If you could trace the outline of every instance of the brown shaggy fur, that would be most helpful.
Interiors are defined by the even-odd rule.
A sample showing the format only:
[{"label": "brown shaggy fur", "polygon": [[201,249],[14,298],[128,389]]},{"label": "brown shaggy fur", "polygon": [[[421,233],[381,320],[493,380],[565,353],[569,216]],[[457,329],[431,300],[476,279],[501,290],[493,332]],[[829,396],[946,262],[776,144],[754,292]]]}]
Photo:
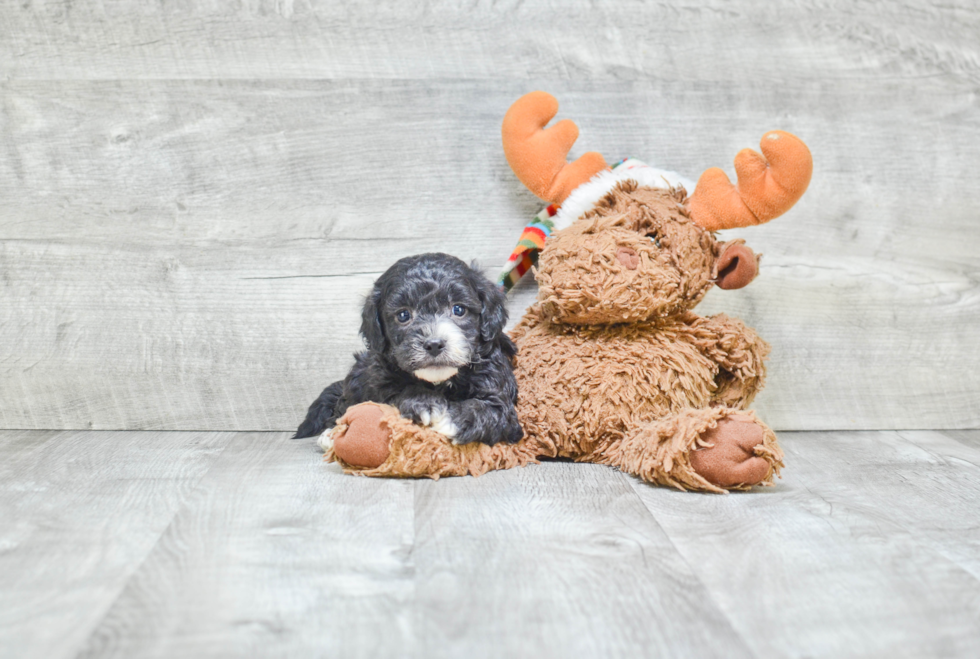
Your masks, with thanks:
[{"label": "brown shaggy fur", "polygon": [[[396,411],[387,411],[383,421],[391,432],[391,454],[382,466],[369,470],[342,463],[347,471],[369,475],[431,477],[471,474],[526,464],[547,456],[613,465],[653,483],[694,490],[723,491],[700,476],[691,466],[690,453],[705,444],[702,437],[722,419],[736,414],[761,426],[765,440],[754,451],[771,465],[764,484],[769,484],[782,465],[782,455],[773,432],[750,412],[743,411],[763,386],[768,345],[740,321],[721,315],[703,318],[690,311],[713,285],[721,248],[712,235],[689,219],[684,189],[643,188],[627,181],[619,184],[582,219],[549,237],[536,270],[540,296],[511,333],[520,350],[515,364],[519,390],[518,412],[526,437],[517,444],[455,446],[442,436],[399,417]],[[637,254],[631,270],[616,255],[623,247]]]},{"label": "brown shaggy fur", "polygon": [[[558,322],[586,325],[628,323],[666,317],[694,307],[712,286],[714,274],[712,267],[718,255],[718,245],[710,234],[692,221],[683,205],[685,192],[682,188],[669,190],[637,187],[631,180],[616,187],[579,221],[549,238],[540,258],[537,274],[539,297],[546,313]],[[624,247],[632,250],[640,257],[637,269],[628,269],[615,256]]]}]

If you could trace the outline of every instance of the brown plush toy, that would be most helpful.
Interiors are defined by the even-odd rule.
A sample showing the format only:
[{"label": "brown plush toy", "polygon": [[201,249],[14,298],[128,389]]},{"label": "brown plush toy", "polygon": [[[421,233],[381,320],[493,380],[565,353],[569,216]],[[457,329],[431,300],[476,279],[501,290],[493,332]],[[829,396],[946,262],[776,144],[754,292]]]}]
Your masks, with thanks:
[{"label": "brown plush toy", "polygon": [[519,349],[515,365],[519,390],[518,413],[526,435],[516,444],[456,446],[434,430],[412,424],[391,407],[369,403],[352,407],[323,441],[327,460],[337,460],[347,472],[376,476],[438,477],[471,474],[524,465],[547,456],[612,465],[652,483],[715,492],[770,483],[782,465],[782,453],[773,432],[746,408],[764,384],[767,344],[741,322],[723,315],[702,318],[691,311],[714,284],[726,290],[746,286],[757,274],[758,258],[740,240],[719,243],[712,231],[763,223],[787,211],[807,189],[812,168],[809,151],[800,139],[778,130],[764,135],[761,155],[746,149],[736,157],[737,187],[718,169],[706,170],[690,198],[685,191],[691,186],[677,175],[627,159],[610,170],[600,154],[588,153],[569,165],[565,158],[579,132],[569,119],[543,129],[557,111],[557,100],[542,91],[518,99],[505,116],[502,133],[505,153],[518,178],[535,194],[553,203],[528,227],[501,280],[507,289],[531,265],[546,234],[536,271],[540,294],[511,333]]}]

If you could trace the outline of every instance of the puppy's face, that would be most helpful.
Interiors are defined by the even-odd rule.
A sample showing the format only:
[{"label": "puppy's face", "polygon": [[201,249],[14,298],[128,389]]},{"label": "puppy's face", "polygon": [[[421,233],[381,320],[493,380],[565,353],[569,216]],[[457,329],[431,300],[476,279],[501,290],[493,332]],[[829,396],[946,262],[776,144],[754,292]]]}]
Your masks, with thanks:
[{"label": "puppy's face", "polygon": [[506,320],[502,294],[485,278],[454,257],[443,254],[425,254],[400,260],[378,279],[364,309],[362,331],[369,348],[383,352],[403,371],[430,382],[437,383],[450,379],[462,368],[479,358],[499,335]]}]

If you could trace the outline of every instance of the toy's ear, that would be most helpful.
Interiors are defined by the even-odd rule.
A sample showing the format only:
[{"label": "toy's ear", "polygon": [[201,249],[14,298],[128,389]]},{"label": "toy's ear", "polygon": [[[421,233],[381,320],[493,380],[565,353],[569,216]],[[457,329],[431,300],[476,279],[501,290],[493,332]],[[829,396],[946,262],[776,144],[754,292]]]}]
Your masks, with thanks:
[{"label": "toy's ear", "polygon": [[504,292],[476,270],[476,264],[473,264],[471,282],[478,295],[481,302],[480,328],[481,338],[486,342],[491,342],[500,336],[506,323],[508,316],[505,304],[506,300]]},{"label": "toy's ear", "polygon": [[365,301],[362,313],[362,321],[360,332],[368,349],[383,352],[386,347],[386,339],[378,307],[382,294],[380,287],[375,285]]},{"label": "toy's ear", "polygon": [[761,255],[757,255],[740,240],[736,240],[725,244],[715,266],[716,273],[715,282],[718,287],[727,290],[739,289],[748,285],[756,276],[758,272],[758,265]]}]

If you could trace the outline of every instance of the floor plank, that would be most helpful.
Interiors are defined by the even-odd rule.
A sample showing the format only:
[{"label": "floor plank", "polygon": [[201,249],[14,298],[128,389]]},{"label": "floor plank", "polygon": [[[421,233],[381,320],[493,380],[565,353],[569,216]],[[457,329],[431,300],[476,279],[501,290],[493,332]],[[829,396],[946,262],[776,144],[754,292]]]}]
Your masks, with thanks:
[{"label": "floor plank", "polygon": [[[971,608],[976,613],[980,604],[980,442],[966,445],[951,439],[946,432],[924,431],[901,431],[894,434],[908,444],[901,451],[911,453],[916,449],[922,453],[914,458],[922,464],[914,466],[903,460],[887,478],[875,479],[873,488],[869,488],[889,519],[893,519],[919,541],[972,575],[975,580],[973,591],[977,604]],[[866,471],[873,472],[881,456],[870,452],[863,462]],[[980,627],[978,627],[977,642],[980,648]],[[972,435],[975,440],[980,434],[973,430]],[[916,486],[909,492],[909,483]],[[980,612],[975,619],[980,622]]]},{"label": "floor plank", "polygon": [[281,433],[252,433],[236,435],[112,606],[86,644],[81,656],[113,657],[244,656],[398,656],[411,646],[413,629],[410,614],[415,588],[411,552],[413,536],[412,485],[409,481],[366,479],[342,475],[335,466],[327,466],[310,441],[290,441]]},{"label": "floor plank", "polygon": [[417,573],[417,618],[420,657],[638,657],[708,657],[725,648],[726,657],[753,656],[664,533],[633,493],[626,476],[608,467],[554,462],[480,477],[416,482],[416,544],[413,555]]},{"label": "floor plank", "polygon": [[72,657],[157,543],[174,516],[231,438],[231,433],[78,432],[0,431],[0,558],[0,656]]},{"label": "floor plank", "polygon": [[968,446],[980,449],[980,430],[944,430],[943,434],[956,440]]},{"label": "floor plank", "polygon": [[310,441],[288,441],[282,433],[225,433],[1,431],[0,441],[0,518],[14,522],[0,526],[0,656],[415,656],[642,656],[975,657],[980,643],[980,449],[936,431],[783,433],[788,465],[784,478],[774,489],[723,496],[691,494],[647,486],[608,467],[555,462],[473,478],[414,481],[365,479],[345,475],[323,462]]},{"label": "floor plank", "polygon": [[980,575],[976,570],[980,555],[980,461],[962,459],[967,449],[936,433],[823,433],[783,433],[788,467],[778,486],[768,492],[720,497],[691,497],[633,482],[638,494],[758,656],[971,656],[980,652]]}]

